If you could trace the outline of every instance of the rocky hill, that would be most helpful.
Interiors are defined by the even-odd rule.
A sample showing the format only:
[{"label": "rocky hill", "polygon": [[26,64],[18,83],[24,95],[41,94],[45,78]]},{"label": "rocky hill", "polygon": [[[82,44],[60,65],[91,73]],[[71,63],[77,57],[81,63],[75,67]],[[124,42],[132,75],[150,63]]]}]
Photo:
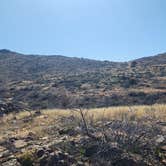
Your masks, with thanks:
[{"label": "rocky hill", "polygon": [[77,107],[81,106],[84,107],[101,107],[115,105],[128,105],[143,104],[166,103],[166,54],[162,54],[150,57],[143,58],[128,62],[119,63],[115,62],[91,60],[82,58],[68,57],[57,55],[48,56],[36,55],[26,55],[3,49],[4,50],[0,50],[0,99],[4,102],[19,103],[31,108],[48,108]]}]

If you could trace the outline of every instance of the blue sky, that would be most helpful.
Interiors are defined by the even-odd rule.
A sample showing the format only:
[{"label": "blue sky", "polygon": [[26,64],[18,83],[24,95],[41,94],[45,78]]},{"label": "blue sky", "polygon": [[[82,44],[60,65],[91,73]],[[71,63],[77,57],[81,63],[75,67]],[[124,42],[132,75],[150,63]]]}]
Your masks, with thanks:
[{"label": "blue sky", "polygon": [[60,55],[81,57],[95,59],[117,61],[125,61],[145,56],[155,55],[159,53],[166,52],[166,0],[0,0],[0,49],[4,48],[28,54],[56,54]]}]

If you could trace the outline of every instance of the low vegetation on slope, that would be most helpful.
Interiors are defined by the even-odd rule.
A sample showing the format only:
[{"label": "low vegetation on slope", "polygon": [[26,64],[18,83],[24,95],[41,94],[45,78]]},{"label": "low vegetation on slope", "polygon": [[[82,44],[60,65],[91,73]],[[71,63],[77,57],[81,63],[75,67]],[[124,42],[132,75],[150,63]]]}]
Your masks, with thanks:
[{"label": "low vegetation on slope", "polygon": [[4,102],[20,103],[32,109],[63,108],[72,100],[72,107],[104,107],[122,105],[136,105],[162,103],[166,103],[166,54],[163,54],[151,57],[144,58],[129,62],[119,63],[104,61],[98,61],[80,58],[72,58],[61,56],[49,56],[25,55],[5,50],[0,50],[0,99]]},{"label": "low vegetation on slope", "polygon": [[11,165],[20,166],[20,165],[27,166],[54,166],[52,165],[61,166],[83,166],[96,165],[131,166],[149,166],[158,165],[164,166],[166,163],[166,105],[153,105],[151,106],[147,106],[115,107],[95,109],[85,110],[87,109],[49,110],[14,113],[9,114],[1,118],[0,125],[0,162],[2,166],[7,166]]}]

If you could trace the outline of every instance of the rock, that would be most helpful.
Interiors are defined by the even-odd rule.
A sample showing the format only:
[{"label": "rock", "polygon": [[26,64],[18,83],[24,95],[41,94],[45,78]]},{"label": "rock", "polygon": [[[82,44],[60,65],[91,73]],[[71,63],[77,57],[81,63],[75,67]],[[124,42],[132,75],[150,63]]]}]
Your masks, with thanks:
[{"label": "rock", "polygon": [[77,164],[77,166],[84,166],[84,163],[82,161],[78,161]]},{"label": "rock", "polygon": [[162,162],[165,166],[166,164],[166,159],[163,159]]},{"label": "rock", "polygon": [[62,160],[67,158],[67,154],[60,152],[62,151],[59,151],[55,152],[56,156],[58,156],[59,160]]},{"label": "rock", "polygon": [[161,143],[165,140],[164,136],[160,135],[157,135],[156,142],[157,144]]},{"label": "rock", "polygon": [[7,103],[3,102],[1,103],[0,104],[0,116],[4,115],[2,114],[7,114],[11,112],[17,112],[21,110],[22,108],[19,106],[12,103]]},{"label": "rock", "polygon": [[11,137],[6,141],[9,143],[13,143],[17,140],[19,139],[15,137]]},{"label": "rock", "polygon": [[61,142],[65,141],[69,139],[69,136],[66,135],[60,138],[62,139],[60,140]]},{"label": "rock", "polygon": [[21,166],[21,164],[16,160],[18,159],[13,159],[11,160],[10,160],[6,162],[2,163],[2,166]]},{"label": "rock", "polygon": [[74,156],[69,155],[68,157],[68,161],[71,163],[75,163],[76,162],[76,158],[75,160]]},{"label": "rock", "polygon": [[5,151],[0,152],[0,158],[5,157],[7,157],[11,155],[10,151],[9,150],[5,150]]},{"label": "rock", "polygon": [[2,146],[0,146],[0,153],[6,150],[6,148]]},{"label": "rock", "polygon": [[46,152],[51,153],[54,151],[46,146],[47,147]]},{"label": "rock", "polygon": [[29,141],[34,140],[38,138],[35,133],[31,132],[30,131],[26,137],[26,141]]},{"label": "rock", "polygon": [[59,134],[62,135],[66,135],[64,134],[72,136],[77,135],[76,129],[75,131],[73,128],[65,128],[60,130],[59,129]]},{"label": "rock", "polygon": [[162,151],[166,151],[166,145],[165,145],[161,147],[161,149]]},{"label": "rock", "polygon": [[34,112],[35,117],[36,116],[40,116],[41,115],[41,111],[39,110],[38,110]]},{"label": "rock", "polygon": [[67,153],[66,153],[59,151],[55,151],[53,152],[52,150],[45,148],[47,149],[42,148],[40,149],[36,152],[36,156],[38,157],[38,162],[40,166],[47,166],[45,165],[50,166],[69,166],[73,164],[74,163],[76,163],[76,161],[73,156],[71,156]]},{"label": "rock", "polygon": [[42,157],[44,155],[45,151],[42,149],[38,149],[40,150],[37,150],[36,154],[38,158]]},{"label": "rock", "polygon": [[32,121],[34,119],[30,116],[28,117],[24,117],[26,118],[22,119],[23,123],[28,123]]},{"label": "rock", "polygon": [[48,140],[48,137],[42,137],[41,140]]},{"label": "rock", "polygon": [[162,126],[166,126],[166,122],[162,121],[160,121],[158,122],[156,123]]},{"label": "rock", "polygon": [[18,149],[22,148],[26,146],[27,146],[27,142],[26,142],[23,140],[17,140],[14,142],[14,146]]},{"label": "rock", "polygon": [[63,160],[62,160],[58,161],[58,162],[57,166],[69,166],[69,164],[67,164],[67,162]]},{"label": "rock", "polygon": [[166,126],[164,126],[163,128],[162,126],[162,130],[161,128],[162,132],[166,132]]},{"label": "rock", "polygon": [[119,148],[118,147],[118,143],[116,142],[112,142],[110,143],[111,147]]},{"label": "rock", "polygon": [[82,128],[78,126],[76,128],[75,126],[75,131],[79,133],[83,132],[82,131]]},{"label": "rock", "polygon": [[15,158],[15,156],[14,155],[10,155],[8,158],[8,160],[16,159]]}]

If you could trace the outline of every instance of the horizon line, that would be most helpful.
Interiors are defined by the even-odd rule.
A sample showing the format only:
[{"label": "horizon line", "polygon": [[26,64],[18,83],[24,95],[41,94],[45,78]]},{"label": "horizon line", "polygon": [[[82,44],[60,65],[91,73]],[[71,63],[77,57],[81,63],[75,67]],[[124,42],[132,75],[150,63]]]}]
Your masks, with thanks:
[{"label": "horizon line", "polygon": [[73,58],[84,59],[98,61],[104,62],[105,61],[119,63],[131,62],[137,60],[144,58],[147,58],[161,55],[166,54],[166,52],[159,53],[154,55],[147,56],[143,56],[139,58],[133,59],[126,61],[115,61],[106,59],[100,60],[102,59],[97,59],[82,57],[73,56],[69,56],[58,54],[40,54],[28,53],[24,53],[19,51],[15,51],[10,49],[2,48],[1,50],[0,48],[0,52],[9,53],[9,52],[11,53],[15,53],[23,55],[30,56],[30,55],[33,56],[49,56],[47,57],[55,56],[60,56],[69,58]]}]

